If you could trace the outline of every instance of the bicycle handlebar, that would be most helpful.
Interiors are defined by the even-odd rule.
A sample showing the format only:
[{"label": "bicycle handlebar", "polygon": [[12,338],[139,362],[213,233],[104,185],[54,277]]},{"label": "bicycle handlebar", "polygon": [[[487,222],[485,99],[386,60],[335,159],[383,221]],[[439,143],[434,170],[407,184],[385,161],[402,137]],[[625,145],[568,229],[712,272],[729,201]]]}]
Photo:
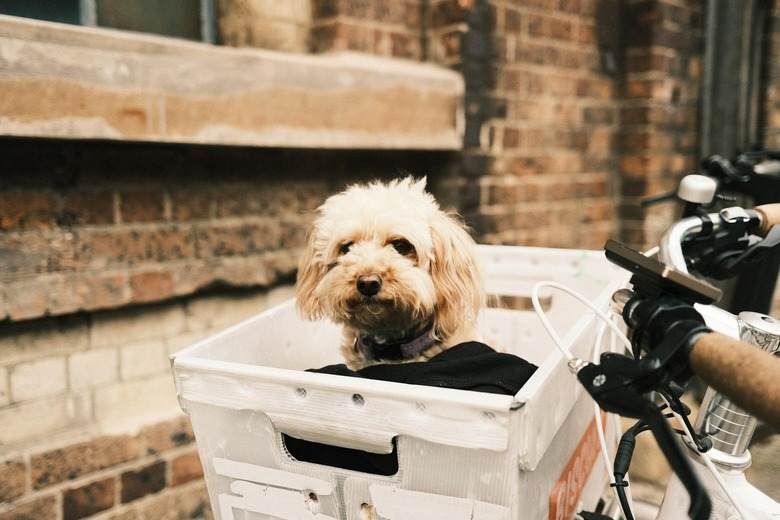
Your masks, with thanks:
[{"label": "bicycle handlebar", "polygon": [[689,357],[691,368],[710,386],[727,396],[738,405],[780,431],[780,358],[738,340],[713,332],[702,336],[694,345]]},{"label": "bicycle handlebar", "polygon": [[775,203],[755,207],[754,209],[761,217],[760,229],[758,231],[761,236],[765,236],[774,224],[780,224],[780,203]]}]

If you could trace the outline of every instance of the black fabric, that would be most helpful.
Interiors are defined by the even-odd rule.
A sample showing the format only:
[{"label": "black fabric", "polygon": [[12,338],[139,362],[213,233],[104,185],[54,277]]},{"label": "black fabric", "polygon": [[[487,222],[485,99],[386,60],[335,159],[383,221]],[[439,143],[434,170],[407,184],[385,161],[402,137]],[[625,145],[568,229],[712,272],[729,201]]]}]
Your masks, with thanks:
[{"label": "black fabric", "polygon": [[[517,356],[497,352],[487,345],[479,342],[465,342],[448,349],[425,362],[373,365],[353,372],[343,364],[331,365],[318,369],[308,370],[313,372],[429,386],[458,389],[497,394],[514,395],[536,371],[536,366]],[[375,454],[363,451],[311,442],[283,435],[288,452],[298,460],[383,475],[394,475],[398,469],[397,452],[395,446],[391,454]]]}]

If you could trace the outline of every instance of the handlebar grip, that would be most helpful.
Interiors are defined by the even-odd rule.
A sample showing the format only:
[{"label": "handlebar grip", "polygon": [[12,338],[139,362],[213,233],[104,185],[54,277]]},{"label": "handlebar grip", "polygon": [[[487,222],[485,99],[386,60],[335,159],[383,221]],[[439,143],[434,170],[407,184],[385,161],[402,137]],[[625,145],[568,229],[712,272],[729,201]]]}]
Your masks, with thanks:
[{"label": "handlebar grip", "polygon": [[753,209],[761,215],[761,226],[759,232],[760,235],[765,236],[774,224],[780,224],[780,203],[774,203],[756,207]]},{"label": "handlebar grip", "polygon": [[710,333],[703,336],[695,343],[690,355],[690,363],[694,372],[716,390],[722,393],[736,404],[776,429],[780,431],[780,358],[740,341],[718,333]]}]

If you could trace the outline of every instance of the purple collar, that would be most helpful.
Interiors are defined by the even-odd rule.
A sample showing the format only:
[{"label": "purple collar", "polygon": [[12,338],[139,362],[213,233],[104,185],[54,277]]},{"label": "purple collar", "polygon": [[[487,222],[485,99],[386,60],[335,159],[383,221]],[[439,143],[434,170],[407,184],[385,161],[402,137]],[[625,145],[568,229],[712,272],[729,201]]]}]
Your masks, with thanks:
[{"label": "purple collar", "polygon": [[371,360],[400,360],[413,358],[433,345],[435,341],[431,336],[431,328],[427,328],[421,334],[414,338],[396,343],[378,343],[371,336],[363,335],[358,336],[356,340],[356,347],[365,358]]}]

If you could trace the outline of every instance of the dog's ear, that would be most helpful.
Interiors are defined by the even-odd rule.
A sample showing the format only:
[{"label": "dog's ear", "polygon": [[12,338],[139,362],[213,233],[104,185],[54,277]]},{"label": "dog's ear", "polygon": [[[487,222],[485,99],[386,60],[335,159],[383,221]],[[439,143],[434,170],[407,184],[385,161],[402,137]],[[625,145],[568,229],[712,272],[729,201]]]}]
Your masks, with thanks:
[{"label": "dog's ear", "polygon": [[431,231],[433,242],[433,254],[430,271],[436,293],[436,305],[434,321],[434,333],[438,340],[445,340],[468,321],[475,322],[480,308],[484,306],[485,299],[481,273],[475,255],[475,243],[457,216],[439,212],[431,224]]},{"label": "dog's ear", "polygon": [[316,226],[309,233],[305,250],[299,262],[296,285],[296,303],[299,313],[304,317],[310,320],[315,320],[321,318],[323,314],[323,310],[320,301],[315,295],[315,289],[320,280],[327,272],[327,268],[317,250],[316,245]]}]

